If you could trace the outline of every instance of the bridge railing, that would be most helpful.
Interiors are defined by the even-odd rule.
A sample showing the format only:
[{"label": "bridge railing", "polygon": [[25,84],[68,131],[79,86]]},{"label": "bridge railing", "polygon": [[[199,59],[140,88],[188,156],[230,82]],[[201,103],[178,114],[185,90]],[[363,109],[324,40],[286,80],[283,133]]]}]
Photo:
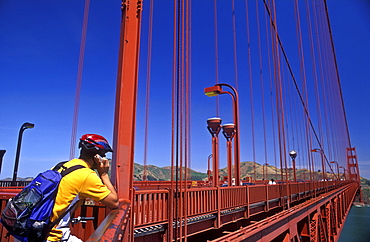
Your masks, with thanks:
[{"label": "bridge railing", "polygon": [[[313,182],[306,182],[270,185],[254,185],[244,186],[222,187],[215,188],[211,187],[191,187],[186,190],[182,188],[179,192],[178,197],[187,199],[186,214],[189,217],[206,214],[215,213],[219,210],[225,210],[278,199],[287,196],[296,197],[290,201],[295,201],[305,197],[311,196],[316,191],[317,193],[324,192],[326,188],[334,187],[340,183],[333,181],[317,181]],[[148,224],[165,223],[169,215],[169,206],[170,194],[168,190],[149,190],[142,191],[135,191],[135,200],[133,205],[134,211],[134,226],[139,227]]]},{"label": "bridge railing", "polygon": [[31,181],[16,181],[16,182],[15,186],[12,186],[12,181],[0,181],[0,187],[2,188],[13,187],[11,188],[18,187],[24,187],[28,185]]},{"label": "bridge railing", "polygon": [[[268,185],[255,185],[228,187],[191,187],[185,191],[185,188],[179,191],[178,197],[182,197],[187,199],[186,214],[187,218],[208,214],[216,214],[221,211],[239,207],[247,207],[253,204],[274,200],[278,199],[286,195],[287,187],[291,197],[295,196],[300,199],[305,197],[297,194],[307,194],[307,196],[313,196],[314,192],[318,193],[323,192],[327,189],[348,183],[350,181],[323,181],[317,182],[307,182],[286,184]],[[134,228],[138,228],[158,224],[165,224],[169,223],[172,196],[170,190],[137,190],[134,194],[134,201],[132,202],[133,224]],[[95,217],[94,221],[89,221],[85,224],[77,224],[72,226],[72,232],[82,239],[87,239],[105,218],[106,214],[106,208],[99,203],[86,204],[81,208],[75,212],[74,216],[89,217]],[[0,201],[1,209],[4,208],[8,199],[15,196],[20,190],[20,188],[9,187],[0,189]],[[0,225],[1,241],[13,241],[11,240],[4,240],[7,231]],[[277,203],[282,202],[279,199]],[[269,206],[264,209],[269,209]]]},{"label": "bridge railing", "polygon": [[135,191],[133,210],[134,214],[134,224],[138,226],[143,224],[158,223],[168,220],[168,212],[169,190],[145,190],[143,191]]},{"label": "bridge railing", "polygon": [[220,209],[228,209],[237,207],[244,206],[247,204],[247,198],[248,194],[247,191],[246,186],[237,187],[221,187],[220,190],[220,194],[221,200]]},{"label": "bridge railing", "polygon": [[209,213],[216,211],[217,207],[217,197],[218,189],[216,188],[209,188],[205,189],[191,189],[187,190],[187,199],[188,203],[187,210],[187,214],[188,216],[192,216],[200,214]]}]

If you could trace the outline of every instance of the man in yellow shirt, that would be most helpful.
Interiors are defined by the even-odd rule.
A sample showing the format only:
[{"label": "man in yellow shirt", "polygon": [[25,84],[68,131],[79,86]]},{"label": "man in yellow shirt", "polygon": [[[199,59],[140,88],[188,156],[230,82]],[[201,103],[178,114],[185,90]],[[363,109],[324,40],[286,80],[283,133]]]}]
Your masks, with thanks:
[{"label": "man in yellow shirt", "polygon": [[[73,210],[81,206],[85,198],[89,198],[100,202],[107,207],[111,209],[118,209],[118,196],[108,176],[109,167],[109,163],[105,156],[106,152],[113,152],[106,139],[100,135],[92,134],[85,134],[80,139],[79,148],[81,148],[79,159],[73,159],[65,163],[63,167],[68,168],[77,165],[81,165],[85,167],[77,170],[76,170],[63,177],[60,183],[53,210],[51,221],[56,221],[60,219],[59,223],[53,227],[48,236],[47,241],[78,242],[83,241],[72,235],[71,236],[69,227]],[[68,209],[71,210],[65,214]],[[93,170],[96,169],[97,173]]]}]

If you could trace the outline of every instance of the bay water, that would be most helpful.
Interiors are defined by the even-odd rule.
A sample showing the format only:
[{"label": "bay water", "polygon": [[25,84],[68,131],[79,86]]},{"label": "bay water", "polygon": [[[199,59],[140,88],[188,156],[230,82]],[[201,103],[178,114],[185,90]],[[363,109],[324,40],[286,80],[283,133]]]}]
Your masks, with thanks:
[{"label": "bay water", "polygon": [[339,242],[370,242],[370,207],[360,207],[352,206],[345,223],[342,232],[340,236]]}]

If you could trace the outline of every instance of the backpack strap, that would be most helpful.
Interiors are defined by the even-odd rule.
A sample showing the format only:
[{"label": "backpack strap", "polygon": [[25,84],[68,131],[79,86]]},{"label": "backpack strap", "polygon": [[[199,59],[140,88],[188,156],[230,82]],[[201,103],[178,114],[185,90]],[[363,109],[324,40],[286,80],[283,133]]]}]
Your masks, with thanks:
[{"label": "backpack strap", "polygon": [[68,168],[63,165],[68,161],[63,161],[59,163],[54,167],[52,169],[53,171],[57,171],[61,168],[63,168],[63,171],[61,173],[62,177],[63,177],[68,174],[78,169],[85,168],[86,168],[85,166],[81,165],[76,165]]},{"label": "backpack strap", "polygon": [[[61,176],[63,177],[74,171],[82,168],[86,168],[85,166],[81,165],[76,165],[68,168],[64,167],[64,164],[68,161],[64,161],[59,163],[51,170],[57,171],[61,168],[63,167],[63,171],[61,172]],[[55,225],[59,223],[61,219],[73,209],[78,203],[78,201],[61,214],[61,216],[53,222],[50,222],[48,226],[46,231],[49,232]]]},{"label": "backpack strap", "polygon": [[[61,214],[61,216],[59,218],[52,222],[49,222],[49,223],[46,230],[47,234],[50,232],[52,228],[60,222],[60,220],[64,218],[64,216],[65,216],[77,206],[78,202],[77,200],[73,205],[68,207],[66,211],[65,210],[63,214]],[[46,235],[46,236],[47,237],[49,235]]]},{"label": "backpack strap", "polygon": [[51,169],[54,171],[58,171],[62,166],[63,168],[63,165],[68,161],[64,161],[60,162],[55,166]]},{"label": "backpack strap", "polygon": [[85,166],[81,165],[77,165],[73,166],[63,170],[61,173],[62,177],[63,177],[72,172],[78,169],[85,168],[86,168]]}]

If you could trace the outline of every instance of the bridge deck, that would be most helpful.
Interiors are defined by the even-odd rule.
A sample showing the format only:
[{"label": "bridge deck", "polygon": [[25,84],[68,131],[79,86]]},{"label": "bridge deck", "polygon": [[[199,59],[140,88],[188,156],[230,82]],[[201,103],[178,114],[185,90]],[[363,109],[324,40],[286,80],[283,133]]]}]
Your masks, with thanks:
[{"label": "bridge deck", "polygon": [[[137,190],[135,190],[133,203],[124,205],[121,215],[116,211],[117,223],[121,223],[128,214],[129,208],[132,209],[131,220],[121,227],[122,231],[127,227],[133,226],[131,233],[135,241],[144,241],[148,239],[155,241],[165,241],[168,236],[181,237],[187,234],[189,241],[202,239],[198,234],[211,231],[221,237],[223,230],[236,230],[241,227],[245,227],[243,235],[247,229],[252,230],[263,228],[259,224],[265,225],[282,216],[295,216],[290,213],[293,207],[298,205],[299,209],[295,207],[294,211],[300,211],[302,218],[306,219],[312,212],[314,208],[320,207],[319,203],[327,204],[328,200],[336,210],[332,214],[337,222],[336,234],[340,233],[343,221],[358,188],[357,183],[345,181],[320,181],[270,185],[265,184],[244,186],[222,187],[191,186],[176,191],[171,190],[167,183],[155,183],[137,184]],[[72,229],[74,233],[85,241],[90,237],[99,240],[108,229],[109,224],[114,224],[112,214],[110,219],[104,220],[108,211],[101,204],[90,201],[86,201],[85,205],[75,212],[74,217],[95,217],[93,221],[85,223],[75,224]],[[1,210],[5,205],[7,200],[18,192],[21,188],[0,188]],[[6,230],[0,225],[1,241],[12,241],[12,238],[5,238]],[[230,233],[229,238],[239,237]],[[156,187],[161,189],[147,189]],[[103,229],[98,229],[99,224]],[[274,233],[275,237],[279,233]],[[229,241],[239,241],[234,239]]]}]

